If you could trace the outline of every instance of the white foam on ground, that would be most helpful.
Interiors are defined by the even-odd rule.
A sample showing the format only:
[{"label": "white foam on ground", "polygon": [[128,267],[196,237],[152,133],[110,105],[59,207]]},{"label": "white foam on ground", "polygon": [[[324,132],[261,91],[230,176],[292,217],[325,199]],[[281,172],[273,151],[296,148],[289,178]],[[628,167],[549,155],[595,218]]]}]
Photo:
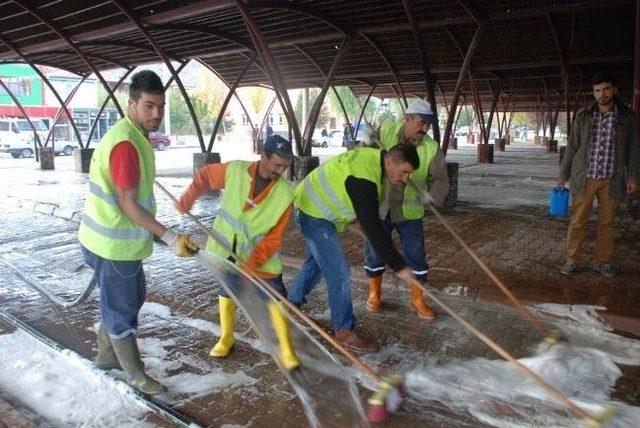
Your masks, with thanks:
[{"label": "white foam on ground", "polygon": [[[616,410],[606,427],[640,427],[640,408],[611,400],[611,393],[622,371],[616,364],[640,365],[640,341],[615,335],[600,319],[592,306],[541,305],[535,308],[552,316],[544,321],[553,324],[569,341],[560,343],[540,355],[518,360],[560,390],[576,404],[593,416],[599,416],[613,405]],[[458,412],[468,412],[482,422],[501,427],[525,427],[538,426],[571,427],[579,425],[579,421],[569,414],[565,406],[538,384],[508,361],[477,358],[470,360],[444,364],[430,362],[407,373],[406,384],[411,395],[422,400],[438,401]]]},{"label": "white foam on ground", "polygon": [[140,421],[146,412],[130,394],[128,387],[115,381],[97,370],[87,361],[74,354],[53,351],[25,333],[17,331],[10,334],[0,335],[0,389],[35,413],[41,415],[55,426],[98,426],[139,427],[154,426]]}]

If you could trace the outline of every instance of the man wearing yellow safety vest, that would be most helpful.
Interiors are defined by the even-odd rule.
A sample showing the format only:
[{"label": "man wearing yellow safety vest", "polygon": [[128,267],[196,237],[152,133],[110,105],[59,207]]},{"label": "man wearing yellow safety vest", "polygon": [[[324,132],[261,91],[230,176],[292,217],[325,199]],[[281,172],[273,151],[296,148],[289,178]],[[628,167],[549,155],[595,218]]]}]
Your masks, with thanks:
[{"label": "man wearing yellow safety vest", "polygon": [[[404,121],[388,120],[381,124],[378,133],[381,147],[387,149],[398,144],[410,144],[416,147],[421,165],[410,175],[410,179],[419,188],[429,192],[422,195],[411,186],[404,183],[393,184],[385,182],[385,196],[380,208],[380,217],[383,221],[385,232],[390,236],[394,228],[398,233],[403,251],[403,255],[417,280],[426,283],[429,268],[426,259],[423,231],[424,202],[433,203],[439,206],[443,204],[449,189],[448,176],[443,154],[436,141],[426,135],[431,124],[438,120],[429,103],[423,100],[418,100],[411,103],[407,108]],[[365,272],[368,276],[370,291],[366,306],[369,311],[378,312],[382,310],[382,278],[385,268],[384,259],[379,256],[369,241],[365,247]],[[430,320],[435,318],[435,314],[424,302],[422,290],[416,285],[411,286],[411,306],[422,319]],[[430,195],[431,200],[425,202],[423,195]]]},{"label": "man wearing yellow safety vest", "polygon": [[376,251],[402,280],[407,282],[413,279],[410,269],[395,248],[378,215],[379,205],[383,195],[383,183],[385,179],[393,183],[406,182],[409,174],[419,167],[419,157],[413,145],[398,145],[387,151],[371,148],[357,148],[332,158],[309,174],[295,189],[296,221],[307,243],[307,257],[300,271],[289,289],[289,300],[298,306],[305,302],[305,297],[323,276],[327,285],[328,297],[332,324],[335,331],[335,339],[345,347],[356,352],[375,352],[378,348],[376,342],[358,336],[354,331],[355,321],[350,293],[350,275],[349,266],[340,243],[338,233],[343,231],[348,224],[357,220]]},{"label": "man wearing yellow safety vest", "polygon": [[[293,199],[293,189],[281,175],[292,164],[293,154],[290,142],[278,135],[272,135],[265,142],[259,162],[233,161],[222,164],[212,164],[202,167],[187,190],[176,204],[177,210],[182,213],[189,211],[197,198],[209,190],[226,189],[212,229],[226,243],[222,246],[210,237],[205,248],[225,259],[232,258],[231,251],[241,259],[236,261],[241,269],[255,274],[269,282],[281,295],[286,296],[282,278],[282,262],[280,256],[280,249],[283,235],[291,216]],[[219,293],[219,306],[221,330],[221,337],[209,353],[214,357],[227,357],[235,344],[234,327],[236,304],[222,289]],[[277,305],[268,302],[268,309],[280,346],[280,360],[286,369],[291,370],[300,364],[291,345],[287,319]],[[234,279],[229,277],[229,282],[232,287]]]},{"label": "man wearing yellow safety vest", "polygon": [[131,79],[127,115],[112,126],[101,140],[92,157],[89,174],[89,189],[79,230],[79,238],[85,262],[94,269],[94,277],[100,289],[101,320],[98,330],[98,352],[95,363],[102,369],[123,369],[134,387],[147,394],[157,394],[166,391],[166,387],[147,375],[136,342],[135,333],[138,326],[138,313],[145,299],[146,285],[142,261],[151,255],[154,235],[159,237],[180,257],[193,255],[197,248],[187,235],[178,235],[155,220],[156,208],[153,189],[155,177],[155,159],[153,149],[148,139],[148,132],[157,130],[163,117],[165,102],[164,85],[153,71],[145,70],[135,74]]}]

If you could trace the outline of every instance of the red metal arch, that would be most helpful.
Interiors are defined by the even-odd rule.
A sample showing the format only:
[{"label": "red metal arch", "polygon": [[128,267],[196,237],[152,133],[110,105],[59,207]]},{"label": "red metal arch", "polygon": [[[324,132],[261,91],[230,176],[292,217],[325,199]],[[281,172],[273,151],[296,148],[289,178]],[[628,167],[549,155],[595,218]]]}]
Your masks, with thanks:
[{"label": "red metal arch", "polygon": [[[0,41],[18,56],[24,60],[43,81],[52,92],[63,110],[69,119],[79,144],[82,148],[82,140],[78,129],[65,103],[62,99],[57,91],[38,67],[36,67],[34,63],[30,58],[23,54],[21,50],[11,42],[0,36]],[[48,143],[48,135],[45,141],[45,147]]]},{"label": "red metal arch", "polygon": [[98,70],[81,50],[75,42],[74,42],[51,21],[40,14],[35,8],[28,4],[23,0],[14,0],[15,3],[27,11],[38,20],[40,21],[55,33],[61,39],[65,41],[78,55],[85,62],[87,66],[100,81],[109,94],[117,108],[121,116],[125,116],[116,98],[110,89],[109,86]]},{"label": "red metal arch", "polygon": [[156,42],[147,29],[143,25],[140,19],[133,12],[133,11],[120,0],[112,0],[113,2],[142,33],[147,40],[163,61],[174,78],[182,94],[194,124],[202,152],[206,152],[202,133],[199,122],[195,114],[193,106],[181,80],[172,65],[170,59],[161,47]]}]

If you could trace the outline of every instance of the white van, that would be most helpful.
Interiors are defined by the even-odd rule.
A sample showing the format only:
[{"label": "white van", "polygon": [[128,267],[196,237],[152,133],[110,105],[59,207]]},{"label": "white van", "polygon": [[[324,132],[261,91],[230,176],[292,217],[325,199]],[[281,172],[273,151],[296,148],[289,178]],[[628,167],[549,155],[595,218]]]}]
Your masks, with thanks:
[{"label": "white van", "polygon": [[31,139],[29,139],[27,134],[20,132],[17,126],[15,119],[7,118],[0,118],[0,152],[9,153],[13,158],[26,157],[32,157],[34,153],[34,147]]},{"label": "white van", "polygon": [[[34,153],[34,134],[31,126],[26,119],[16,118],[0,118],[0,152],[10,153],[15,158],[24,157],[32,157]],[[74,150],[79,146],[76,142],[56,140],[54,145],[56,154],[72,155]],[[47,139],[48,129],[45,123],[40,119],[32,119],[31,122],[36,129],[42,144]]]}]

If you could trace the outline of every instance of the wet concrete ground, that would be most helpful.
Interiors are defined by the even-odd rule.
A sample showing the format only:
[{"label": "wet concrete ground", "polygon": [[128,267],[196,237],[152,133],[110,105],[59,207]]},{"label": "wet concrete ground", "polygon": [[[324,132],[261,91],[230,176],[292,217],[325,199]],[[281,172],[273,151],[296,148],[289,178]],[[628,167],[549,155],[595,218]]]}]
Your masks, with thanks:
[{"label": "wet concrete ground", "polygon": [[[546,302],[599,305],[607,308],[606,314],[628,331],[640,331],[638,313],[640,297],[640,233],[638,225],[626,217],[619,217],[616,229],[618,277],[606,280],[585,267],[575,277],[567,278],[559,274],[567,222],[547,218],[545,212],[549,189],[554,183],[557,158],[533,146],[511,146],[506,153],[497,153],[495,165],[474,165],[474,147],[450,152],[449,159],[461,162],[458,207],[443,211],[444,216],[515,294],[528,303]],[[306,420],[298,399],[268,356],[255,345],[256,336],[241,316],[236,330],[240,338],[233,354],[224,361],[208,358],[208,351],[217,338],[218,315],[216,293],[220,286],[210,273],[194,260],[178,260],[165,247],[157,245],[153,256],[146,262],[148,304],[142,311],[139,336],[160,354],[152,357],[174,362],[169,373],[159,373],[179,384],[190,374],[215,386],[202,393],[176,392],[164,397],[172,406],[206,426],[233,424],[253,426],[304,426]],[[0,255],[18,260],[22,254],[35,261],[36,269],[51,275],[47,280],[65,286],[58,292],[76,295],[87,283],[91,273],[83,264],[75,236],[85,191],[86,176],[63,170],[50,172],[19,169],[2,158],[0,168],[4,168],[0,194],[4,201],[0,210]],[[366,359],[384,372],[407,372],[427,359],[444,363],[480,357],[495,359],[494,353],[440,311],[438,319],[430,324],[417,319],[408,308],[408,294],[392,286],[393,278],[385,278],[385,312],[371,315],[364,308],[367,290],[362,269],[362,239],[348,231],[342,240],[352,265],[353,281],[352,295],[360,332],[381,342],[381,351]],[[424,222],[431,268],[430,285],[444,300],[517,357],[527,356],[542,339],[508,304],[500,292],[431,215]],[[81,307],[63,311],[52,306],[15,275],[3,268],[0,274],[0,305],[6,310],[89,359],[95,355],[95,334],[92,329],[98,314],[96,293]],[[442,404],[409,398],[399,413],[386,426],[482,426],[469,414],[457,414]],[[636,367],[623,367],[623,377],[619,380],[613,397],[633,405],[640,405],[640,370]],[[285,284],[291,280],[304,256],[304,244],[299,233],[291,226],[283,250],[285,257]],[[168,200],[158,193],[160,222],[184,231],[197,232],[195,226],[175,213]],[[329,325],[324,285],[317,286],[304,310],[326,327]],[[188,166],[160,179],[178,195],[188,183]],[[217,199],[214,195],[196,205],[194,212],[206,224],[211,224]],[[4,391],[2,396],[19,407],[19,399]],[[363,401],[371,392],[361,387]],[[589,255],[593,244],[590,240],[584,251]],[[171,156],[172,150],[158,155]]]}]

